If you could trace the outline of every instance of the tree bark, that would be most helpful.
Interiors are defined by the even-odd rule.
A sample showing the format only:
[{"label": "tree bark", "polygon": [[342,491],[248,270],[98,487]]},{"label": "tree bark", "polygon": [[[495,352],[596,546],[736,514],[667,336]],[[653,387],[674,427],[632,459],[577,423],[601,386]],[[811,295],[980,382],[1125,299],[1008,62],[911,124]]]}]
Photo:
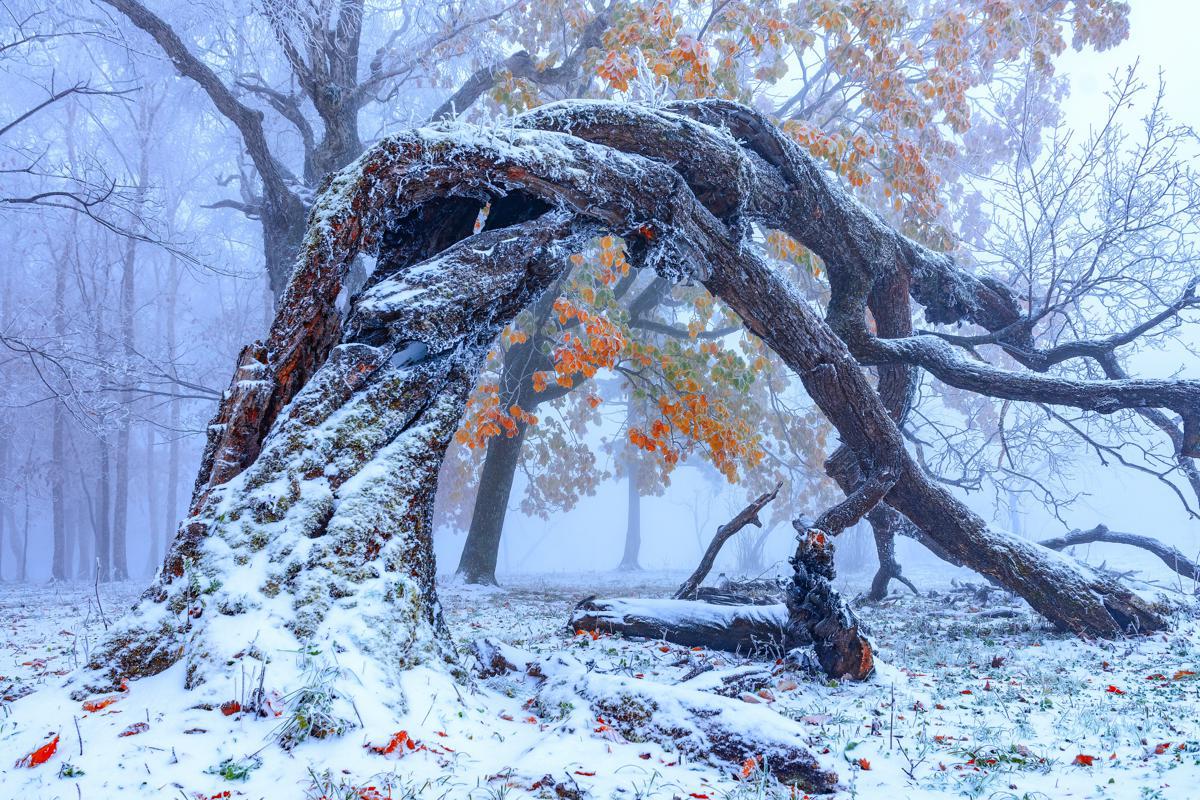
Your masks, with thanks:
[{"label": "tree bark", "polygon": [[108,582],[112,579],[110,509],[112,487],[110,446],[102,434],[97,441],[96,512],[96,522],[94,548],[95,560],[89,569],[89,576],[96,576],[100,582]]},{"label": "tree bark", "polygon": [[874,674],[873,649],[853,612],[833,588],[834,570],[832,541],[823,529],[809,529],[800,533],[796,555],[792,560],[794,575],[785,595],[788,617],[785,645],[788,651],[811,643],[822,670],[830,677],[862,681]]}]

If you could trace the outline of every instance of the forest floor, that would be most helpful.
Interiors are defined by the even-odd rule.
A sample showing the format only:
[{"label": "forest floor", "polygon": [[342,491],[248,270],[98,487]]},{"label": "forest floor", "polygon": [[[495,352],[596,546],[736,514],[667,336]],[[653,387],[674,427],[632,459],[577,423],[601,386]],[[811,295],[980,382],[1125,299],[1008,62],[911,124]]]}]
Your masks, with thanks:
[{"label": "forest floor", "polygon": [[[987,598],[943,585],[919,599],[907,593],[857,608],[873,637],[881,664],[875,677],[862,685],[781,675],[767,691],[743,698],[804,724],[811,749],[840,774],[843,798],[1052,798],[1200,798],[1200,618],[1193,607],[1180,610],[1172,633],[1148,638],[1090,643],[1050,631],[1018,601],[996,592]],[[741,800],[800,797],[766,779],[761,771],[689,761],[661,745],[631,742],[575,713],[531,715],[522,682],[500,676],[450,694],[434,680],[428,692],[409,684],[410,712],[402,721],[420,747],[380,755],[363,746],[392,732],[355,730],[338,740],[307,741],[287,755],[268,741],[270,722],[191,708],[173,721],[154,711],[163,687],[137,690],[105,712],[148,721],[149,731],[116,763],[87,718],[77,740],[67,723],[62,746],[48,762],[30,770],[11,766],[29,742],[0,719],[0,798],[286,798],[368,800],[391,797],[503,800],[532,797]],[[491,637],[544,657],[566,652],[593,670],[671,684],[709,663],[707,678],[732,673],[748,664],[734,656],[664,644],[575,634],[564,627],[570,608],[583,596],[665,596],[680,581],[680,574],[509,576],[503,589],[481,589],[450,583],[441,589],[447,620],[463,653],[475,638]],[[0,692],[11,698],[28,687],[51,686],[82,660],[110,621],[136,597],[140,582],[100,587],[101,615],[93,587],[0,584]]]}]

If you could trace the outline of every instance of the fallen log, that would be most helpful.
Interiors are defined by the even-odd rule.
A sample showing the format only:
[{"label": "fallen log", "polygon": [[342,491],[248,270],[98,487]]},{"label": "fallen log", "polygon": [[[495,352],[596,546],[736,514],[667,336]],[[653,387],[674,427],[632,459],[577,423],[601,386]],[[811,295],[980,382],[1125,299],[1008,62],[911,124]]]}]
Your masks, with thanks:
[{"label": "fallen log", "polygon": [[748,762],[760,765],[779,781],[807,793],[831,793],[839,788],[836,772],[814,755],[805,744],[808,732],[795,722],[766,707],[681,686],[591,671],[576,659],[561,654],[539,661],[526,652],[486,638],[472,646],[483,678],[505,675],[508,679],[522,675],[536,694],[534,708],[570,710],[564,724],[592,731],[598,718],[603,720],[601,733],[613,733],[628,742],[652,742],[671,752],[740,772]]},{"label": "fallen log", "polygon": [[597,631],[634,638],[662,640],[689,647],[702,647],[741,654],[778,658],[785,652],[784,643],[788,614],[784,604],[764,605],[719,605],[686,600],[625,598],[605,599],[588,598],[580,602],[573,611],[569,623],[571,630]]},{"label": "fallen log", "polygon": [[1200,583],[1200,565],[1190,559],[1177,549],[1151,537],[1124,532],[1112,531],[1102,524],[1088,530],[1075,530],[1063,536],[1049,539],[1039,542],[1044,547],[1060,551],[1072,546],[1101,542],[1126,545],[1140,548],[1152,553],[1164,562],[1171,570],[1188,579]]},{"label": "fallen log", "polygon": [[710,572],[720,551],[726,542],[748,524],[763,527],[758,515],[766,505],[776,498],[782,486],[780,481],[773,491],[763,494],[749,504],[726,524],[720,526],[702,557],[700,563],[690,577],[678,589],[672,597],[681,600],[690,600],[696,598],[697,589]]}]

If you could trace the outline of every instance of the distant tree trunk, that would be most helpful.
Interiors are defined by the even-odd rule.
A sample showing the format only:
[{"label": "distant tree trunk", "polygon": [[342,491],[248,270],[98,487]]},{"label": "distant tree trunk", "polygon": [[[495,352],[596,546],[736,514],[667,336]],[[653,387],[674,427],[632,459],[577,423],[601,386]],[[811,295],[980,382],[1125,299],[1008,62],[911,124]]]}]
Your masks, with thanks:
[{"label": "distant tree trunk", "polygon": [[30,488],[28,479],[26,478],[24,496],[24,513],[22,539],[20,550],[19,573],[19,580],[23,583],[28,581],[28,570],[30,535]]},{"label": "distant tree trunk", "polygon": [[[132,362],[136,354],[134,335],[135,273],[136,266],[137,240],[129,236],[126,240],[122,263],[120,325],[124,364],[122,372],[123,389],[120,395],[121,408],[117,427],[115,449],[115,477],[113,501],[112,552],[113,580],[125,580],[129,578],[127,545],[130,475],[130,450],[133,396],[131,385],[133,381]],[[140,209],[148,169],[147,150],[143,142],[141,172],[139,176],[138,205]]]},{"label": "distant tree trunk", "polygon": [[627,467],[627,527],[623,555],[618,569],[624,571],[641,571],[639,559],[641,540],[641,494],[638,484],[638,469],[636,460],[631,459]]},{"label": "distant tree trunk", "polygon": [[[80,491],[85,501],[86,516],[81,508],[76,517],[79,527],[77,533],[77,560],[74,572],[76,579],[88,580],[94,575],[96,568],[96,553],[95,544],[99,536],[99,524],[92,492],[88,487],[88,479],[81,464],[79,475]],[[84,521],[91,532],[90,536],[85,534]]]},{"label": "distant tree trunk", "polygon": [[8,511],[11,506],[11,496],[6,492],[7,483],[6,483],[10,445],[10,431],[6,424],[0,427],[0,580],[3,580],[5,534],[12,535],[7,524],[8,520]]},{"label": "distant tree trunk", "polygon": [[156,435],[153,427],[147,427],[146,432],[144,465],[146,482],[147,515],[145,529],[147,533],[146,553],[147,557],[143,570],[144,574],[153,575],[161,559],[161,553],[159,544],[160,538],[155,522],[160,516],[158,491],[159,491],[160,474],[157,468]]},{"label": "distant tree trunk", "polygon": [[94,550],[95,562],[89,567],[89,577],[95,575],[103,583],[112,579],[111,558],[110,500],[112,491],[110,445],[102,435],[98,441],[96,488],[96,520]]},{"label": "distant tree trunk", "polygon": [[504,523],[527,426],[524,421],[517,421],[514,436],[499,435],[489,439],[470,526],[458,566],[458,572],[468,584],[497,585],[495,574]]},{"label": "distant tree trunk", "polygon": [[[68,561],[69,556],[66,538],[65,505],[65,459],[64,442],[66,419],[66,410],[62,400],[57,400],[53,406],[50,482],[52,514],[52,554],[51,577],[54,581],[66,580],[69,576]],[[56,261],[54,300],[54,331],[59,342],[65,341],[66,331],[66,309],[65,304],[66,282],[66,251]]]},{"label": "distant tree trunk", "polygon": [[[179,495],[181,402],[178,397],[172,397],[169,404],[168,419],[168,459],[162,534],[157,534],[151,522],[151,535],[155,537],[155,547],[157,552],[159,537],[175,529],[179,520]],[[177,355],[177,329],[176,324],[179,277],[178,260],[172,255],[169,264],[165,327],[165,343],[168,363],[173,363]],[[151,574],[161,566],[162,555],[154,555],[151,565]]]}]

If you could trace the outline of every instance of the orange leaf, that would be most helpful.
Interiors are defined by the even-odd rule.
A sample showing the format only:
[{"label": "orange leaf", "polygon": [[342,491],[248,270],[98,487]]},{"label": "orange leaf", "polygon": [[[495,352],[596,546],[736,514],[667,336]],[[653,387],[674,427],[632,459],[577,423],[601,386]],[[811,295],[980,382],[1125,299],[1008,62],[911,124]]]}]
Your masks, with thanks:
[{"label": "orange leaf", "polygon": [[16,762],[15,767],[27,767],[31,768],[42,764],[49,760],[55,753],[60,739],[59,735],[55,734],[51,740],[22,758]]},{"label": "orange leaf", "polygon": [[1125,693],[1125,692],[1114,685],[1109,685],[1105,691],[1112,694],[1121,695]]},{"label": "orange leaf", "polygon": [[221,713],[226,716],[230,716],[241,711],[242,707],[238,701],[227,701],[220,706]]},{"label": "orange leaf", "polygon": [[1095,759],[1095,756],[1080,754],[1074,758],[1073,764],[1080,766],[1092,766]]},{"label": "orange leaf", "polygon": [[397,732],[392,736],[387,744],[382,746],[369,746],[369,749],[378,754],[385,755],[391,754],[399,750],[403,753],[403,749],[413,750],[417,750],[417,744],[415,740],[411,738],[405,729]]},{"label": "orange leaf", "polygon": [[871,765],[869,761],[865,758],[861,758],[857,760],[857,763],[862,770],[867,771],[871,770]]},{"label": "orange leaf", "polygon": [[116,695],[109,695],[109,696],[93,700],[85,701],[82,705],[83,710],[87,712],[93,712],[98,711],[118,701],[120,697]]}]

